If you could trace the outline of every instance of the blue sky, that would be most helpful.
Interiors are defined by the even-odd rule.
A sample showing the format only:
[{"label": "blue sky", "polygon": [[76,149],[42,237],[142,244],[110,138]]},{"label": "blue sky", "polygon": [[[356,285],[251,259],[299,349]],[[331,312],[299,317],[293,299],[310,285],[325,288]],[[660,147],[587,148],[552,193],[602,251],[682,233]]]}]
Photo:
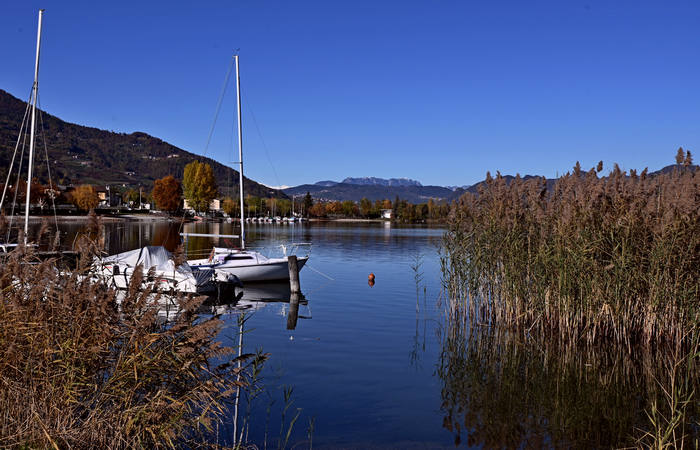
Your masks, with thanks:
[{"label": "blue sky", "polygon": [[[252,178],[269,185],[294,185],[350,176],[407,177],[434,185],[463,185],[482,180],[486,171],[554,176],[570,169],[578,159],[587,168],[602,160],[609,166],[616,161],[625,169],[649,167],[653,170],[671,163],[679,146],[695,151],[700,141],[700,30],[700,3],[692,2],[384,1],[276,1],[254,0],[210,2],[66,2],[48,1],[4,2],[0,9],[0,87],[25,100],[31,86],[38,7],[45,7],[40,92],[42,107],[67,121],[122,132],[144,131],[194,153],[202,154],[223,80],[234,49],[240,48],[244,107],[245,173]],[[231,83],[207,155],[225,163],[234,161],[234,87]]]}]

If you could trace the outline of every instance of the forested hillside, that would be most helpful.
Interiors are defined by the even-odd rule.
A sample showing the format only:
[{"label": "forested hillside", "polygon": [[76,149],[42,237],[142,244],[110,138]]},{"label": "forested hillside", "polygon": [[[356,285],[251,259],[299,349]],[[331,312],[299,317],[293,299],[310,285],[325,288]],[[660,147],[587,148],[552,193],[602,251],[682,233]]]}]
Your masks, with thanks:
[{"label": "forested hillside", "polygon": [[[171,174],[181,180],[185,165],[195,159],[209,163],[213,168],[221,194],[227,194],[230,179],[232,191],[237,192],[238,172],[211,159],[199,156],[174,146],[158,138],[139,132],[129,133],[118,133],[69,123],[44,112],[42,114],[52,178],[61,185],[81,184],[143,186],[150,190],[155,180]],[[25,102],[0,89],[0,184],[4,182],[26,108]],[[245,177],[244,188],[245,194],[263,197],[286,197],[284,193],[267,187]],[[39,136],[37,144],[37,163],[34,170],[39,181],[46,182],[48,178],[42,140]],[[37,120],[37,134],[40,134],[41,124]]]}]

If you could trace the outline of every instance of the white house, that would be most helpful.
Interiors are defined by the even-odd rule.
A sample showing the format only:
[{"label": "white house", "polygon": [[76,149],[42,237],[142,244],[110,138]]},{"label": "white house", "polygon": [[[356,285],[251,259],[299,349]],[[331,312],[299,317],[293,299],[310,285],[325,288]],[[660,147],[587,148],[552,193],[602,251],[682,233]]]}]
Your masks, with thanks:
[{"label": "white house", "polygon": [[[220,211],[221,209],[221,200],[219,199],[213,199],[209,205],[208,211]],[[183,209],[187,210],[194,211],[194,210],[189,204],[186,198],[183,201]]]}]

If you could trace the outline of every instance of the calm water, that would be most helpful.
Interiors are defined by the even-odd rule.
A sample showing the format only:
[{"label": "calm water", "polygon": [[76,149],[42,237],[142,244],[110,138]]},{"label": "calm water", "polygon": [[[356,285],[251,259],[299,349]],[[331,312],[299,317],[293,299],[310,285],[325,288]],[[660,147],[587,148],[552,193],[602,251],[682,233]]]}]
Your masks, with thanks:
[{"label": "calm water", "polygon": [[[306,299],[299,307],[296,329],[288,330],[289,303],[289,293],[286,285],[249,286],[245,295],[265,302],[240,301],[238,307],[219,308],[226,325],[220,336],[227,345],[238,344],[238,321],[245,303],[244,352],[260,350],[270,354],[260,377],[265,389],[253,401],[248,414],[245,399],[240,406],[242,415],[248,418],[248,440],[263,448],[277,448],[282,426],[285,434],[292,418],[299,412],[287,447],[308,448],[308,431],[313,421],[313,448],[365,448],[544,447],[615,447],[635,444],[634,438],[648,425],[649,398],[659,397],[666,362],[654,355],[599,354],[548,348],[539,344],[525,343],[509,335],[469,330],[458,316],[447,320],[442,304],[439,247],[444,229],[402,226],[379,223],[316,223],[301,225],[250,225],[247,231],[249,245],[255,247],[305,241],[312,244],[311,258],[301,273],[301,287]],[[106,224],[106,242],[111,254],[149,244],[173,248],[179,243],[179,224],[160,222],[124,222]],[[187,224],[182,231],[238,234],[231,224]],[[215,243],[207,238],[190,238],[188,251],[210,248]],[[68,241],[83,228],[83,224],[62,224]],[[284,388],[293,387],[290,404],[283,422]],[[232,419],[219,434],[221,440],[231,440]],[[377,276],[374,286],[367,285],[370,272]]]},{"label": "calm water", "polygon": [[[251,352],[261,348],[270,355],[262,375],[266,390],[253,404],[249,439],[262,447],[267,427],[267,445],[275,449],[280,433],[281,413],[285,405],[283,390],[284,386],[293,386],[292,405],[287,414],[287,424],[299,408],[303,408],[290,437],[291,445],[307,440],[308,423],[313,420],[313,447],[354,446],[437,447],[452,446],[453,437],[442,426],[440,383],[435,376],[439,348],[435,329],[441,315],[436,304],[440,288],[438,248],[443,232],[441,228],[405,227],[379,223],[368,224],[314,223],[301,225],[249,225],[246,241],[250,247],[271,246],[291,242],[311,242],[311,259],[301,273],[301,285],[307,304],[300,305],[296,330],[287,330],[287,303],[271,302],[248,313],[244,336],[244,352]],[[106,243],[111,254],[149,244],[159,244],[174,249],[179,239],[178,225],[159,222],[106,223]],[[186,224],[184,231],[238,234],[231,224]],[[222,316],[227,325],[221,336],[226,343],[234,345],[238,338],[237,310]],[[188,249],[210,248],[213,242],[206,238],[190,238]],[[84,225],[74,223],[61,225],[69,241]],[[367,285],[370,272],[376,275],[375,286]],[[268,296],[278,297],[279,286],[274,286]],[[417,308],[416,274],[420,276]],[[257,293],[265,286],[254,286]]]}]

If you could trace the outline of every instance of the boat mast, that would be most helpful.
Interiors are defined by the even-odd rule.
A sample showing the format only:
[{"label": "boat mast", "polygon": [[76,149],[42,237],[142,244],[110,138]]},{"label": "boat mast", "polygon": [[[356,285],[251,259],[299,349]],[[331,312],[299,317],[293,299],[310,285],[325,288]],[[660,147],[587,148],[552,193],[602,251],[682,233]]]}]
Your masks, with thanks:
[{"label": "boat mast", "polygon": [[44,10],[40,8],[39,12],[37,40],[34,81],[32,91],[32,108],[31,129],[29,155],[28,172],[26,192],[25,222],[24,229],[24,243],[27,243],[30,201],[31,182],[32,178],[33,160],[36,118],[36,108],[38,93],[38,77],[39,71],[40,49],[42,23],[42,19]]},{"label": "boat mast", "polygon": [[239,54],[234,55],[236,66],[237,101],[238,123],[238,136],[239,158],[239,182],[240,204],[241,249],[245,249],[244,215],[243,175],[242,141],[242,128],[241,105],[240,72],[239,74]]}]

